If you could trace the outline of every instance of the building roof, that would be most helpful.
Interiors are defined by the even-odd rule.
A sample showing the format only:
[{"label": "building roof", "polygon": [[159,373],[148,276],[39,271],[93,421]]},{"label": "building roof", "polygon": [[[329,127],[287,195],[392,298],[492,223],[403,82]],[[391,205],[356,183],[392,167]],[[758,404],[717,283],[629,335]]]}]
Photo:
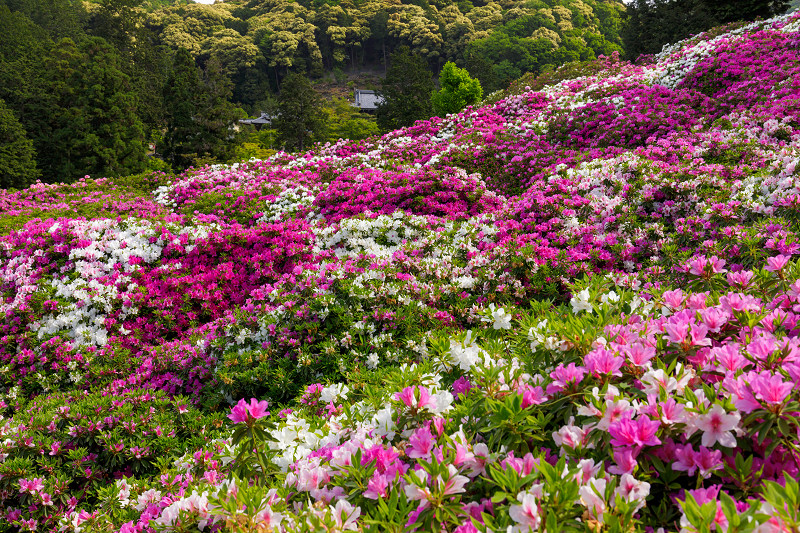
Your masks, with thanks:
[{"label": "building roof", "polygon": [[256,118],[241,119],[239,122],[245,124],[261,125],[270,124],[275,117],[266,113],[267,112],[262,112],[260,116]]},{"label": "building roof", "polygon": [[361,109],[362,110],[376,110],[379,105],[384,102],[384,98],[376,94],[375,91],[369,90],[364,90],[354,89],[355,102],[350,104]]}]

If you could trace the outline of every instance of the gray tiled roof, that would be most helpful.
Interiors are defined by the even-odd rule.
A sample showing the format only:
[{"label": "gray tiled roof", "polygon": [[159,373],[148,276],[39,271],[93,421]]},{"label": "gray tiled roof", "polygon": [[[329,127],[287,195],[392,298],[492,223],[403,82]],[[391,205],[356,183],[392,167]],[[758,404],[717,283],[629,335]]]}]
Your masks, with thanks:
[{"label": "gray tiled roof", "polygon": [[375,91],[369,90],[364,90],[354,89],[355,102],[351,104],[363,110],[375,110],[384,101],[383,97],[376,94]]}]

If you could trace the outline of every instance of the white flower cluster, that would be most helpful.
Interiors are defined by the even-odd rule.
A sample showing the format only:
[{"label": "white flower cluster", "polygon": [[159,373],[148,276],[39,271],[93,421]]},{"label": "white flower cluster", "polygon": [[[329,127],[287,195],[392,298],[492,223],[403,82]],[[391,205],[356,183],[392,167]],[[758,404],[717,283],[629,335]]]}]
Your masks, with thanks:
[{"label": "white flower cluster", "polygon": [[535,327],[529,328],[527,337],[530,342],[530,348],[533,353],[535,353],[540,345],[542,346],[547,350],[553,351],[557,349],[562,345],[562,341],[556,336],[549,335],[548,320],[544,319],[538,323]]},{"label": "white flower cluster", "polygon": [[273,458],[273,462],[285,472],[291,464],[298,460],[306,457],[313,451],[324,445],[338,443],[335,436],[331,436],[329,432],[319,429],[312,430],[309,424],[305,419],[297,417],[294,413],[290,413],[280,426],[269,433],[274,440],[268,443],[270,448],[280,453]]},{"label": "white flower cluster", "polygon": [[[41,339],[48,335],[61,333],[74,340],[75,345],[93,345],[102,346],[107,343],[109,333],[105,326],[106,319],[122,299],[121,320],[137,313],[138,309],[125,303],[124,296],[133,294],[138,288],[129,275],[119,275],[113,285],[103,280],[114,273],[117,268],[128,274],[140,268],[130,260],[135,257],[149,264],[158,260],[168,243],[160,236],[151,242],[157,236],[152,221],[130,219],[120,224],[112,219],[96,219],[91,221],[75,220],[67,222],[66,227],[75,237],[77,242],[87,242],[70,250],[69,256],[72,266],[71,270],[62,270],[61,277],[54,277],[48,281],[47,293],[55,298],[66,299],[69,303],[60,306],[57,313],[49,314],[29,326]],[[207,237],[214,227],[197,226],[185,228],[170,228],[180,235],[187,234],[191,242]],[[56,223],[49,230],[52,234],[59,229],[61,223]],[[194,244],[185,246],[187,253],[193,249]],[[122,334],[128,333],[120,328]]]},{"label": "white flower cluster", "polygon": [[[313,204],[315,197],[315,191],[302,186],[296,186],[284,190],[279,193],[276,199],[267,204],[266,208],[263,214],[257,221],[258,224],[278,222],[287,215],[292,215],[302,208],[309,207]],[[311,212],[308,218],[320,218],[319,213],[314,216]]]},{"label": "white flower cluster", "polygon": [[36,282],[34,278],[35,268],[34,270],[35,258],[43,254],[42,250],[36,250],[33,255],[26,256],[22,255],[17,256],[10,259],[4,263],[0,262],[0,285],[11,284],[15,288],[13,301],[5,302],[3,298],[0,298],[0,314],[4,314],[16,309],[28,301],[28,296],[36,292],[37,288]]},{"label": "white flower cluster", "polygon": [[390,257],[399,250],[405,241],[412,241],[423,235],[427,222],[426,218],[407,214],[402,211],[397,211],[391,215],[382,215],[372,219],[345,219],[340,222],[339,227],[329,226],[315,230],[316,237],[315,252],[320,252],[324,250],[333,250],[338,258],[352,258],[364,253],[378,257]]}]

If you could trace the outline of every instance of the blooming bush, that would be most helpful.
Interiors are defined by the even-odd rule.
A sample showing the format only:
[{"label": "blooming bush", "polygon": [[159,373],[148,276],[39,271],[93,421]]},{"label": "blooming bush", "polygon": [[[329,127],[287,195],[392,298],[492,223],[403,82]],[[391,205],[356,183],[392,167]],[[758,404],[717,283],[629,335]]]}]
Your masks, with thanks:
[{"label": "blooming bush", "polygon": [[0,532],[308,531],[792,531],[800,527],[800,414],[800,265],[800,161],[798,15],[711,31],[674,45],[643,65],[604,58],[521,84],[481,105],[364,141],[327,144],[299,154],[279,153],[264,161],[118,179],[91,179],[0,194]]}]

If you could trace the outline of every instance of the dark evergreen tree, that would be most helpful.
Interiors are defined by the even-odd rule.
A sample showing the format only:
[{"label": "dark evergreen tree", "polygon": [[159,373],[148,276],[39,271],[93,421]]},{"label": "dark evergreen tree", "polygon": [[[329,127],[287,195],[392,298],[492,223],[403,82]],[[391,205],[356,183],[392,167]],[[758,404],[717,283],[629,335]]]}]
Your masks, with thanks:
[{"label": "dark evergreen tree", "polygon": [[789,6],[789,0],[635,0],[627,6],[628,20],[623,33],[626,55],[630,59],[634,59],[641,54],[652,54],[660,52],[665,44],[673,43],[707,30],[715,26],[736,21],[751,21],[757,18],[768,18],[785,12]]},{"label": "dark evergreen tree", "polygon": [[201,101],[200,72],[188,50],[180,48],[175,55],[172,70],[164,86],[163,97],[165,116],[166,130],[157,148],[167,162],[175,169],[182,169],[192,165],[198,155],[196,149],[197,142],[195,138],[199,135],[195,119]]},{"label": "dark evergreen tree", "polygon": [[231,103],[233,85],[230,79],[224,72],[222,63],[215,57],[211,57],[206,64],[203,74],[200,96],[200,107],[196,116],[196,122],[199,130],[198,143],[198,153],[209,160],[214,161],[226,162],[233,156],[237,142],[235,128],[239,119],[245,116],[242,110]]},{"label": "dark evergreen tree", "polygon": [[71,39],[64,39],[56,46],[47,62],[47,86],[52,96],[52,100],[32,111],[44,119],[40,129],[35,134],[40,168],[46,181],[71,181],[88,174],[98,177],[125,175],[144,170],[146,148],[142,123],[136,113],[137,100],[128,76],[120,69],[120,59],[115,50],[103,39],[94,37],[85,39],[78,46]]},{"label": "dark evergreen tree", "polygon": [[630,59],[635,59],[642,54],[653,54],[661,52],[664,45],[676,42],[704,31],[715,25],[717,21],[710,14],[701,0],[634,0],[628,7],[628,21],[623,33],[626,55]]},{"label": "dark evergreen tree", "polygon": [[15,113],[31,138],[36,142],[36,132],[42,129],[44,123],[53,112],[49,107],[54,104],[52,94],[48,87],[46,61],[53,44],[45,31],[34,24],[24,13],[11,11],[7,6],[0,4],[0,71],[0,96]]},{"label": "dark evergreen tree", "polygon": [[391,55],[389,68],[382,84],[381,94],[385,101],[378,107],[377,114],[378,125],[384,132],[413,124],[416,120],[428,118],[433,115],[433,111],[430,96],[435,87],[429,70],[423,59],[416,55],[412,54],[408,47],[401,47]]},{"label": "dark evergreen tree", "polygon": [[0,101],[0,189],[12,188],[21,189],[31,184],[39,175],[35,161],[35,152],[32,141],[26,135],[25,130],[17,119],[12,110],[7,107],[1,98]]},{"label": "dark evergreen tree", "polygon": [[217,161],[227,161],[233,152],[236,141],[233,128],[241,114],[240,110],[228,101],[231,95],[231,84],[218,61],[210,59],[203,73],[196,65],[190,53],[184,49],[179,49],[175,56],[172,71],[164,88],[163,94],[166,124],[166,131],[157,148],[167,162],[178,171],[191,166]]},{"label": "dark evergreen tree", "polygon": [[701,0],[705,8],[718,23],[726,23],[740,21],[752,21],[759,17],[764,19],[784,13],[787,11],[790,5],[790,0]]},{"label": "dark evergreen tree", "polygon": [[274,121],[274,125],[278,132],[279,139],[288,150],[302,150],[309,147],[314,141],[320,140],[324,135],[325,124],[323,107],[319,96],[305,76],[295,73],[289,73],[282,82],[278,101],[277,116]]}]

